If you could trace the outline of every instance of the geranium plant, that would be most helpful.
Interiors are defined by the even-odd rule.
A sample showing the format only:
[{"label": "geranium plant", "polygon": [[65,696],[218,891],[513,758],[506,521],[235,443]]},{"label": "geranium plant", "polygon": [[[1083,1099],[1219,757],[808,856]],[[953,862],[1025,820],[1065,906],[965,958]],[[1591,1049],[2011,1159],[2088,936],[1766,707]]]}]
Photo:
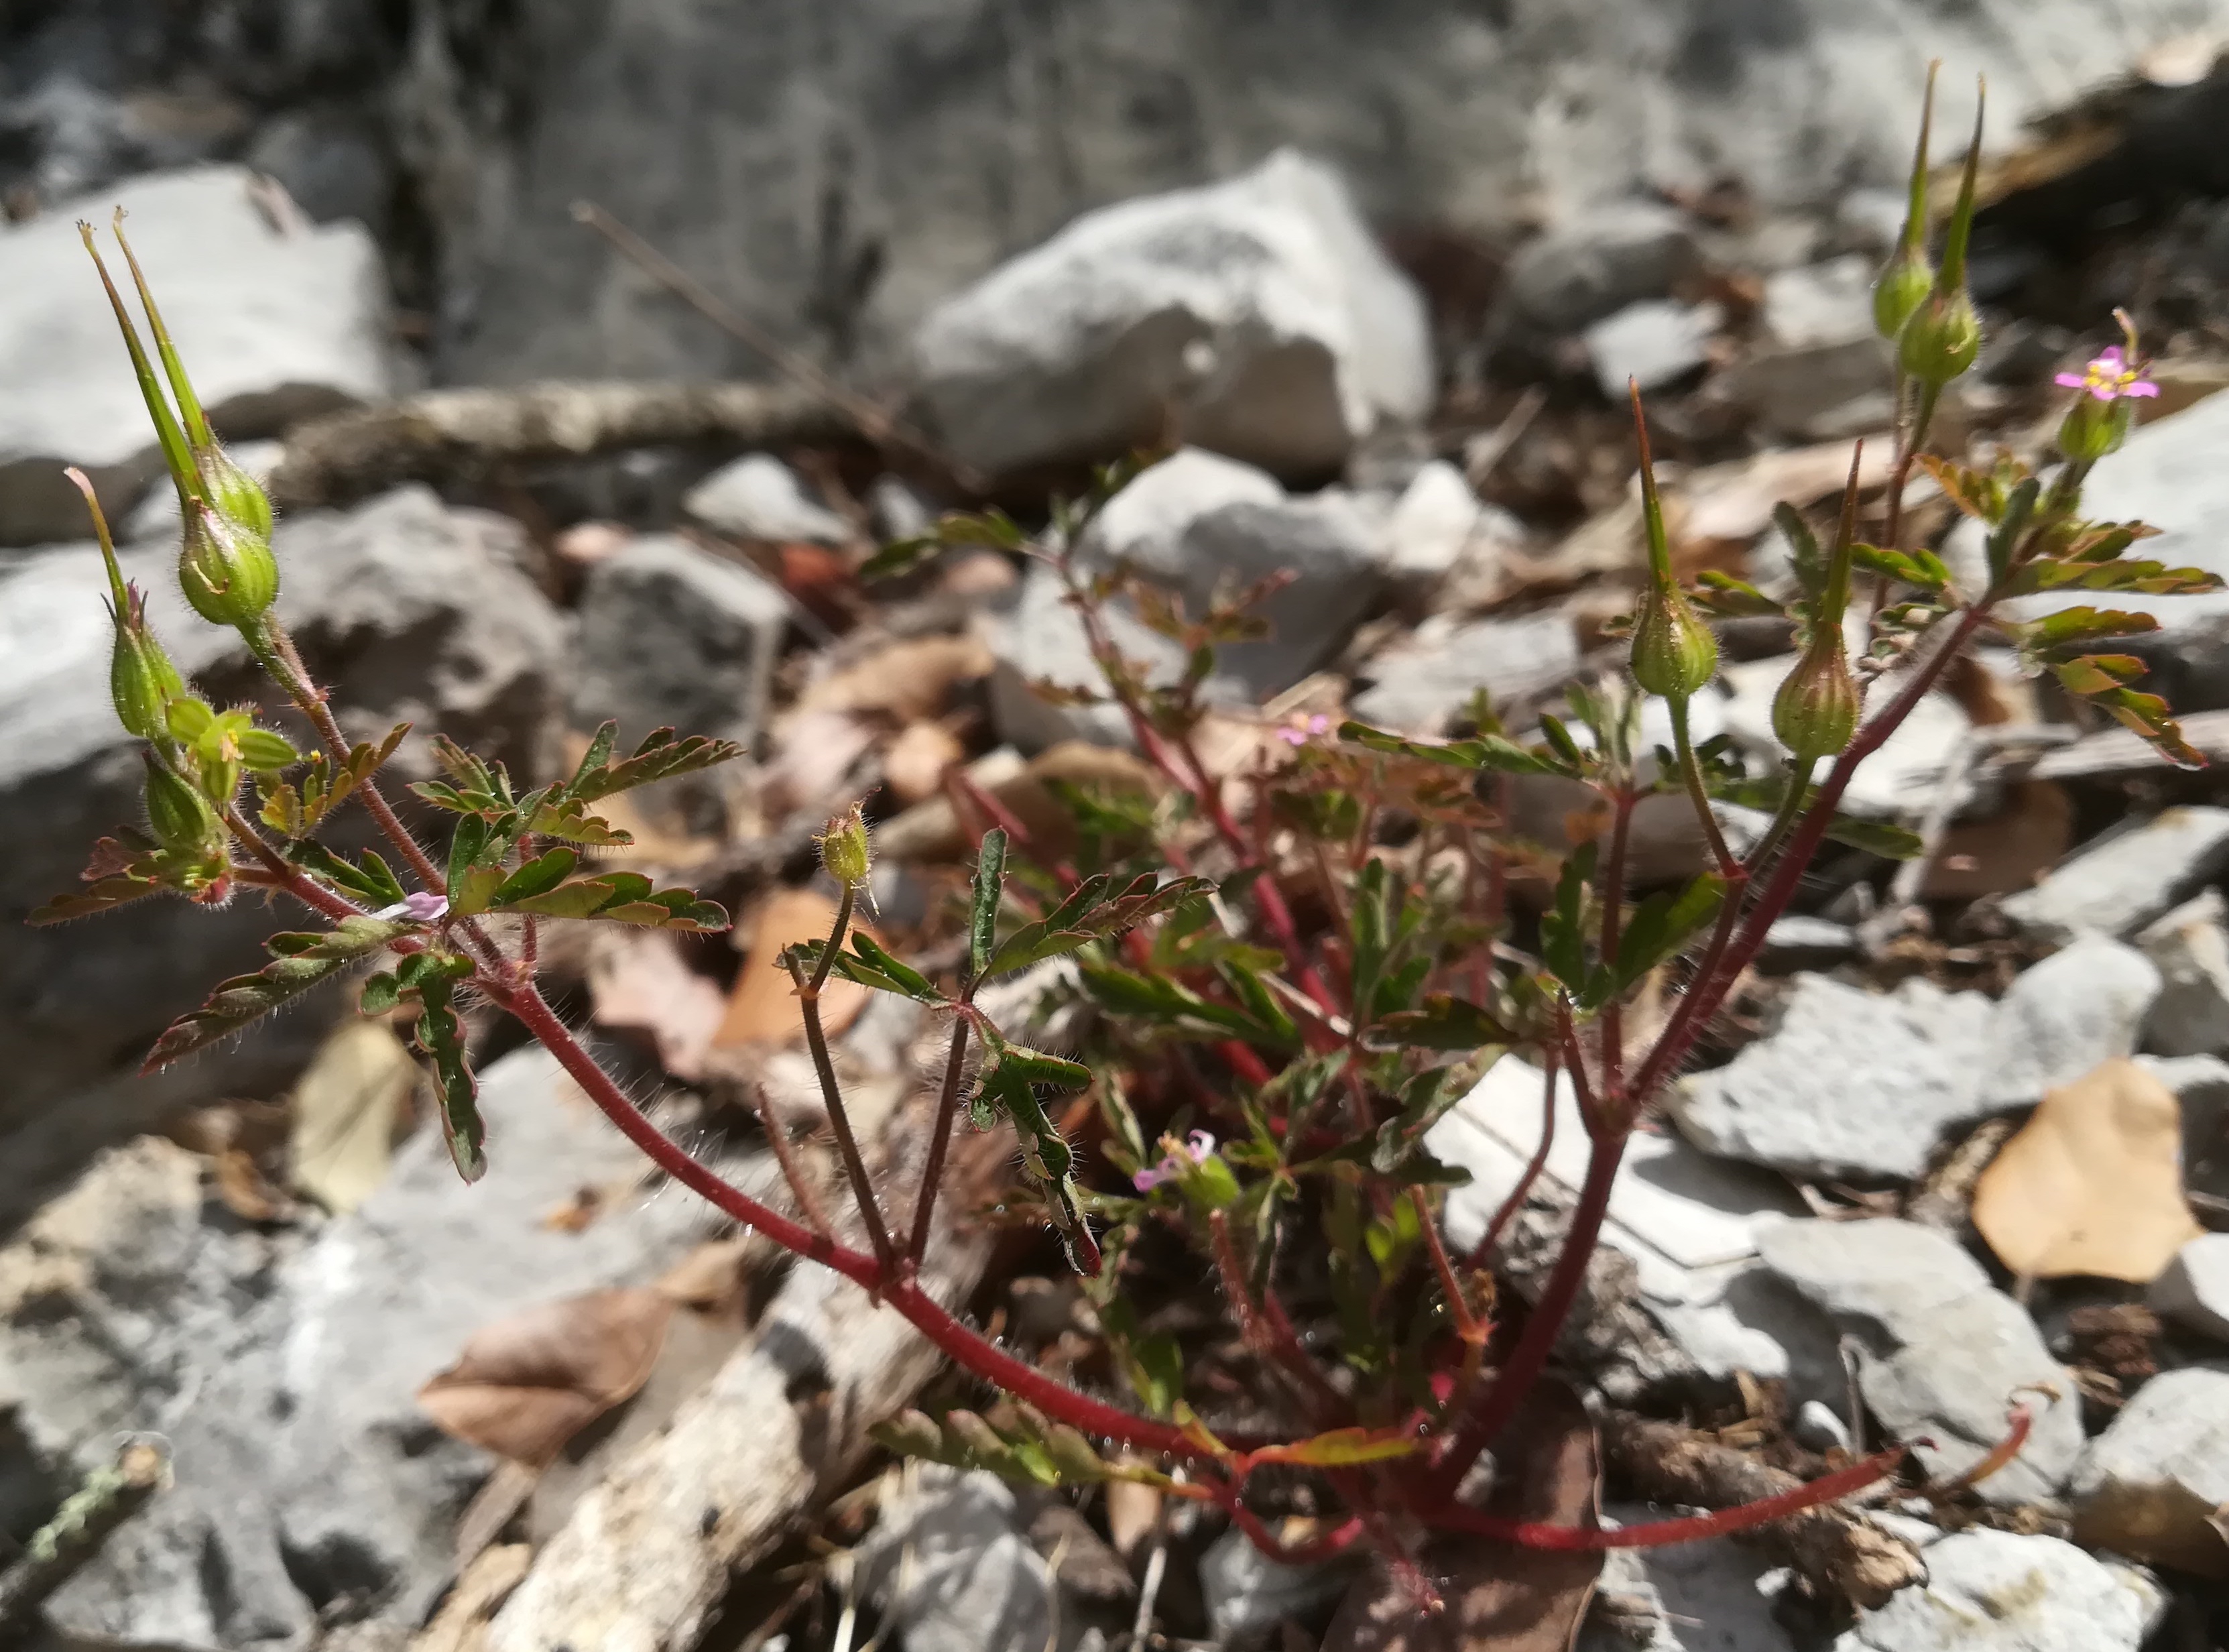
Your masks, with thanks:
[{"label": "geranium plant", "polygon": [[[1370,1545],[1429,1603],[1416,1549],[1434,1532],[1553,1550],[1656,1545],[1757,1525],[1881,1481],[1905,1461],[1897,1445],[1767,1502],[1612,1531],[1487,1514],[1472,1472],[1540,1380],[1580,1290],[1628,1138],[1694,1048],[1829,837],[1895,852],[1900,834],[1838,812],[1853,775],[1963,652],[1987,637],[2139,731],[2176,763],[2195,763],[2162,703],[2130,685],[2142,666],[2100,643],[2155,628],[2149,616],[2082,606],[2013,618],[2011,600],[2041,594],[2200,591],[2219,582],[2128,555],[2149,530],[2079,515],[2084,475],[2126,437],[2130,399],[2151,394],[2134,334],[2074,376],[2054,474],[2002,457],[1978,470],[1927,450],[1942,392],[1975,361],[1981,332],[1964,278],[1980,139],[1978,122],[1938,262],[1930,260],[1924,128],[1905,233],[1878,288],[1877,318],[1898,360],[1897,444],[1879,533],[1862,541],[1857,463],[1833,523],[1779,511],[1795,578],[1787,601],[1725,575],[1677,580],[1636,394],[1648,561],[1626,679],[1575,685],[1534,732],[1506,728],[1481,697],[1464,738],[1423,742],[1317,716],[1282,728],[1276,760],[1218,775],[1202,755],[1200,697],[1221,646],[1259,633],[1244,592],[1195,615],[1119,570],[1089,573],[1076,555],[1092,507],[1061,508],[1035,539],[999,515],[950,517],[932,538],[886,550],[868,571],[893,573],[944,543],[999,543],[1063,569],[1113,703],[1166,790],[1159,798],[1070,792],[1074,848],[1048,851],[980,791],[958,788],[979,845],[958,968],[938,975],[893,955],[852,921],[870,871],[868,826],[857,807],[828,824],[821,858],[843,896],[829,936],[785,954],[853,1205],[832,1222],[789,1163],[796,1204],[780,1210],[729,1185],[653,1124],[567,1028],[537,985],[537,931],[553,921],[722,929],[719,906],[590,858],[626,837],[595,810],[615,793],[736,757],[733,745],[656,730],[623,750],[607,724],[568,777],[524,789],[499,767],[437,742],[446,778],[412,788],[448,822],[446,845],[421,842],[382,795],[381,771],[404,732],[351,744],[272,610],[279,580],[268,502],[215,441],[135,260],[152,359],[117,287],[108,288],[183,507],[179,579],[200,615],[237,630],[305,724],[288,736],[198,697],[153,637],[86,486],[111,579],[117,714],[145,747],[146,824],[100,843],[82,886],[35,916],[45,922],[169,892],[213,905],[253,889],[299,903],[316,927],[273,935],[263,969],[222,983],[156,1045],[153,1068],[237,1030],[319,984],[360,970],[365,1013],[411,1010],[459,1172],[477,1179],[489,1156],[457,1004],[467,993],[518,1019],[652,1162],[737,1221],[867,1289],[1002,1398],[987,1410],[905,1414],[885,1431],[904,1450],[1052,1484],[1137,1477],[1220,1507],[1265,1548],[1292,1559]],[[1088,1290],[1126,1398],[1066,1385],[977,1332],[922,1283],[951,1139],[962,1119],[1018,1138],[1025,1205],[1055,1229]],[[1451,1182],[1424,1137],[1479,1071],[1519,1051],[1576,1090],[1590,1154],[1559,1256],[1528,1305],[1494,1286],[1496,1246],[1540,1171],[1542,1153],[1467,1255],[1449,1250],[1438,1212]],[[835,977],[920,1003],[950,1028],[927,1138],[877,1180],[836,1076],[819,1001]],[[1261,1379],[1246,1427],[1212,1425],[1187,1394],[1182,1352],[1135,1311],[1143,1250],[1186,1244],[1217,1279]],[[1690,732],[1688,709],[1718,665],[1707,614],[1784,615],[1796,627],[1798,659],[1772,707],[1784,760],[1759,770]],[[1100,1013],[1088,1062],[1021,1044],[980,1006],[986,985],[1053,961]],[[1635,806],[1661,792],[1685,794],[1708,850],[1704,870],[1670,888],[1636,892],[1628,875]],[[1986,574],[1965,589],[1932,550],[1905,543],[1905,492],[1919,466],[1986,531]],[[1504,807],[1510,788],[1546,782],[1580,787],[1599,807],[1577,848],[1523,842]],[[1338,1510],[1293,1548],[1265,1529],[1249,1482],[1269,1465],[1314,1475]],[[1185,665],[1166,682],[1121,653],[1106,621],[1117,600],[1179,645]],[[319,833],[344,805],[367,809],[393,855],[326,847]],[[1738,847],[1717,807],[1767,810],[1770,825]],[[1670,747],[1644,751],[1638,730],[1649,698],[1667,707]],[[1537,922],[1512,896],[1545,890]],[[1326,1310],[1291,1308],[1294,1280]]]}]

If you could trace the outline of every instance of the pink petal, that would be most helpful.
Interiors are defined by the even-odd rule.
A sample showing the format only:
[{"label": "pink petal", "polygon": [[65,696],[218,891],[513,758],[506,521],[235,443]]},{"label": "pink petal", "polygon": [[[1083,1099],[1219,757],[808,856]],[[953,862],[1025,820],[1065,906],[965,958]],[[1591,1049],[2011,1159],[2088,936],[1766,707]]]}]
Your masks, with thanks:
[{"label": "pink petal", "polygon": [[1188,1145],[1195,1162],[1203,1160],[1215,1151],[1216,1139],[1211,1134],[1201,1129],[1194,1129],[1188,1137]]},{"label": "pink petal", "polygon": [[2055,376],[2054,382],[2060,387],[2080,389],[2087,387],[2088,380],[2084,375],[2063,372]]},{"label": "pink petal", "polygon": [[2139,380],[2123,389],[2122,395],[2133,397],[2157,397],[2160,394],[2160,388],[2156,383]]},{"label": "pink petal", "polygon": [[2101,369],[2109,373],[2117,374],[2124,368],[2124,359],[2123,350],[2119,345],[2108,345],[2091,363],[2092,368]]},{"label": "pink petal", "polygon": [[1171,1178],[1167,1173],[1158,1168],[1151,1168],[1137,1172],[1133,1179],[1134,1187],[1140,1192],[1149,1192]]},{"label": "pink petal", "polygon": [[2101,382],[2089,387],[2089,394],[2100,402],[2109,402],[2114,400],[2119,393],[2112,383],[2107,382]]}]

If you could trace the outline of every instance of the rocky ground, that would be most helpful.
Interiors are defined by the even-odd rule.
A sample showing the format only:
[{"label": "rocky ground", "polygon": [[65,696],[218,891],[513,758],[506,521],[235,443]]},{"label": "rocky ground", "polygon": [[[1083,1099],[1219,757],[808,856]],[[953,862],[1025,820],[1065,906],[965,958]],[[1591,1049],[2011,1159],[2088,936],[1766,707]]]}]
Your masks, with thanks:
[{"label": "rocky ground", "polygon": [[[64,463],[93,477],[180,663],[219,695],[252,693],[249,662],[164,591],[176,511],[73,220],[119,204],[218,426],[281,499],[282,609],[352,733],[413,721],[398,768],[422,778],[435,730],[538,775],[604,718],[732,736],[753,754],[736,774],[644,795],[632,861],[693,879],[739,915],[732,938],[633,936],[556,950],[565,1005],[673,1128],[745,1185],[774,1186],[757,1096],[816,1154],[814,1090],[773,954],[827,924],[808,832],[855,796],[879,820],[878,925],[930,942],[967,850],[945,784],[956,769],[1033,820],[1056,782],[1136,774],[1119,725],[1035,689],[1089,674],[1078,625],[1044,571],[994,546],[956,549],[897,587],[862,585],[864,556],[955,505],[997,501],[1025,523],[1127,448],[1166,452],[1110,503],[1088,544],[1192,595],[1283,572],[1269,640],[1230,649],[1210,687],[1235,752],[1296,712],[1440,734],[1481,685],[1519,719],[1619,653],[1601,627],[1630,606],[1641,551],[1624,382],[1648,392],[1680,565],[1784,580],[1771,505],[1825,501],[1890,412],[1867,303],[1926,49],[1988,74],[2000,124],[1974,269],[1991,342],[1944,421],[1951,440],[2040,453],[2054,391],[2129,305],[2161,357],[2146,423],[2091,483],[2093,514],[2159,523],[2158,556],[2228,574],[2229,183],[2211,4],[2027,5],[1946,24],[1928,7],[1672,8],[1637,31],[1622,8],[1401,6],[1370,31],[1327,4],[1271,26],[1245,10],[885,8],[839,40],[800,17],[752,37],[754,81],[718,77],[743,48],[719,8],[133,6],[118,2],[0,23],[0,1565],[124,1440],[160,1437],[175,1477],[15,1631],[68,1649],[501,1649],[1376,1644],[1333,1613],[1350,1578],[1266,1562],[1238,1534],[1127,1495],[1072,1503],[877,1456],[862,1430],[940,1379],[891,1317],[658,1186],[540,1051],[493,1023],[476,1029],[496,1172],[458,1183],[400,1042],[326,997],[157,1080],[132,1076],[152,1036],[254,955],[265,914],[162,904],[35,932],[20,924],[136,807],[138,762],[108,708],[101,576]],[[1959,1510],[1885,1501],[1819,1532],[1618,1558],[1580,1636],[1589,1649],[2183,1649],[2229,1636],[2229,795],[1986,655],[1888,742],[1850,802],[1926,837],[1921,862],[1825,858],[1710,1051],[1621,1172],[1599,1273],[1564,1353],[1603,1406],[1614,1517],[1708,1500],[1699,1476],[1809,1473],[1891,1437],[1954,1475],[1995,1443],[2020,1390],[2052,1394],[2025,1450]],[[943,1289],[1052,1369],[1089,1365],[1091,1321],[1038,1237],[960,1227],[930,1257]],[[1540,1076],[1508,1058],[1436,1129],[1432,1150],[1472,1173],[1447,1222],[1471,1241],[1538,1145]],[[2229,596],[2162,598],[2146,657],[2200,748],[2229,755]],[[1786,629],[1732,621],[1698,729],[1767,758]],[[915,1022],[882,1001],[830,1009],[860,1110],[886,1119],[919,1102]],[[1504,1259],[1521,1290],[1583,1167],[1568,1128]],[[563,209],[596,193],[716,290],[700,302]],[[1636,876],[1672,876],[1696,853],[1684,805],[1643,824]],[[1977,556],[1939,499],[1919,508],[1949,560]],[[628,66],[688,61],[671,95],[646,100]]]}]

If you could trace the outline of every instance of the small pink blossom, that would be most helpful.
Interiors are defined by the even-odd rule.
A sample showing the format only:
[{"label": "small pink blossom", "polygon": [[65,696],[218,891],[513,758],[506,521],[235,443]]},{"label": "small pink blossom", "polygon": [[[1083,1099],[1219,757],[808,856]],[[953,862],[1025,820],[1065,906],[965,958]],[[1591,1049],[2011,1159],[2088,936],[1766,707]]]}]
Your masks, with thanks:
[{"label": "small pink blossom", "polygon": [[449,903],[446,896],[432,891],[419,890],[409,893],[402,901],[389,907],[373,916],[384,919],[405,918],[416,922],[430,924],[439,922],[447,912]]},{"label": "small pink blossom", "polygon": [[1205,1161],[1216,1150],[1216,1139],[1205,1130],[1195,1129],[1183,1143],[1166,1136],[1162,1139],[1168,1149],[1156,1167],[1138,1172],[1134,1178],[1134,1185],[1140,1192],[1149,1192],[1158,1186],[1180,1179],[1190,1169]]},{"label": "small pink blossom", "polygon": [[1279,737],[1288,744],[1297,749],[1328,734],[1333,724],[1328,715],[1319,713],[1303,717],[1297,715],[1278,731]]},{"label": "small pink blossom", "polygon": [[2106,347],[2098,357],[2090,361],[2084,373],[2059,373],[2054,382],[2061,387],[2084,391],[2100,402],[2110,402],[2125,397],[2156,397],[2160,393],[2157,384],[2143,377],[2144,363],[2132,363],[2120,345]]}]

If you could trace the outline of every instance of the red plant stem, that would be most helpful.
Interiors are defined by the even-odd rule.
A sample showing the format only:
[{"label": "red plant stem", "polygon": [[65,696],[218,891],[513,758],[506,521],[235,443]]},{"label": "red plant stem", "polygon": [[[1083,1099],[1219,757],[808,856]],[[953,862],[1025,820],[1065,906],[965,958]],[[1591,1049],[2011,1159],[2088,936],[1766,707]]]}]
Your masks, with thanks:
[{"label": "red plant stem", "polygon": [[1497,1518],[1450,1501],[1429,1505],[1420,1513],[1434,1527],[1485,1536],[1528,1549],[1586,1552],[1632,1548],[1655,1548],[1747,1531],[1849,1495],[1887,1477],[1902,1463],[1907,1449],[1898,1445],[1843,1469],[1765,1499],[1703,1514],[1649,1522],[1609,1530]]},{"label": "red plant stem", "polygon": [[1489,1266],[1493,1251],[1506,1227],[1523,1205],[1542,1172],[1552,1147],[1557,1126],[1557,1104],[1560,1064],[1558,1052],[1551,1047],[1545,1051],[1542,1131],[1539,1144],[1514,1186],[1501,1204],[1468,1258],[1467,1266],[1474,1271]]},{"label": "red plant stem", "polygon": [[957,1016],[923,1167],[904,1266],[905,1276],[910,1278],[916,1273],[926,1251],[947,1147],[955,1119],[963,1080],[969,1020]]},{"label": "red plant stem", "polygon": [[1930,1501],[1941,1506],[2006,1467],[2025,1448],[2034,1422],[2034,1409],[2024,1402],[2013,1407],[2007,1437],[1965,1472],[1948,1482],[1928,1488],[1925,1494]]},{"label": "red plant stem", "polygon": [[1263,1554],[1285,1565],[1299,1566],[1316,1565],[1333,1559],[1349,1548],[1363,1534],[1364,1522],[1359,1516],[1350,1516],[1326,1533],[1303,1544],[1288,1546],[1276,1540],[1251,1512],[1244,1507],[1235,1492],[1225,1488],[1217,1490],[1217,1498],[1236,1524]]},{"label": "red plant stem", "polygon": [[819,994],[849,923],[855,895],[848,884],[843,890],[830,938],[810,980],[793,961],[791,965],[809,1050],[829,1118],[857,1204],[875,1256],[885,1278],[895,1273],[896,1255],[842,1096],[819,1012]]},{"label": "red plant stem", "polygon": [[1540,1375],[1584,1281],[1626,1144],[1624,1135],[1596,1137],[1567,1234],[1550,1276],[1514,1348],[1499,1368],[1480,1406],[1462,1425],[1426,1482],[1431,1495],[1441,1501],[1449,1496],[1479,1456],[1501,1431]]},{"label": "red plant stem", "polygon": [[1487,1333],[1471,1308],[1439,1233],[1438,1225],[1422,1186],[1411,1186],[1409,1191],[1429,1254],[1457,1328],[1458,1337],[1468,1347],[1483,1342]]},{"label": "red plant stem", "polygon": [[272,845],[245,820],[236,807],[228,807],[224,813],[227,826],[262,865],[267,886],[282,889],[323,915],[338,921],[367,915],[363,909],[315,883],[299,870],[284,860]]},{"label": "red plant stem", "polygon": [[[1183,1431],[1172,1425],[1137,1417],[1069,1389],[1023,1361],[994,1347],[952,1315],[914,1281],[888,1278],[872,1257],[808,1229],[737,1190],[666,1136],[627,1098],[563,1025],[531,983],[507,980],[484,971],[479,981],[493,1000],[520,1020],[580,1085],[591,1102],[658,1168],[737,1221],[754,1228],[793,1253],[827,1267],[879,1296],[965,1371],[1030,1403],[1058,1421],[1140,1450],[1172,1455],[1194,1463],[1212,1461]],[[1234,1437],[1228,1443],[1243,1450],[1279,1443]]]},{"label": "red plant stem", "polygon": [[[1785,845],[1769,881],[1751,908],[1739,938],[1720,950],[1706,974],[1699,971],[1635,1078],[1631,1096],[1642,1105],[1686,1057],[1744,968],[1757,954],[1772,922],[1785,910],[1834,818],[1835,809],[1860,763],[1884,743],[1925,695],[1984,620],[1988,605],[1978,604],[1962,612],[1945,639],[1889,705],[1861,726],[1822,784],[1814,803]],[[1738,897],[1730,889],[1728,912]]]},{"label": "red plant stem", "polygon": [[1242,1338],[1258,1357],[1295,1377],[1319,1413],[1317,1426],[1324,1426],[1344,1409],[1344,1401],[1304,1355],[1297,1366],[1290,1362],[1278,1336],[1255,1302],[1246,1275],[1230,1235],[1226,1212],[1218,1210],[1210,1212],[1209,1220],[1212,1250],[1227,1296],[1237,1316]]}]

